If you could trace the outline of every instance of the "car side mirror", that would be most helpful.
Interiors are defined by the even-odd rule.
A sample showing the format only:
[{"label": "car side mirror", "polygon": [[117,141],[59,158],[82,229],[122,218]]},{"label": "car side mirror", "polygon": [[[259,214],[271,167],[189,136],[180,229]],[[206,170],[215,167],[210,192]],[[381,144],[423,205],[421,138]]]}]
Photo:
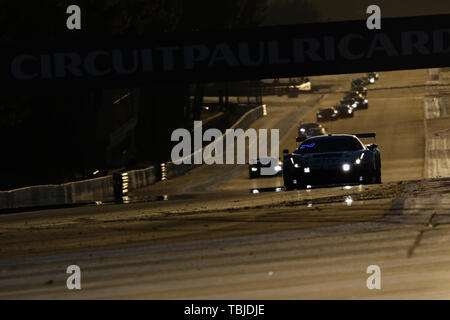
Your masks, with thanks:
[{"label": "car side mirror", "polygon": [[289,152],[289,150],[288,149],[284,149],[283,152],[283,154],[288,154]]},{"label": "car side mirror", "polygon": [[378,147],[378,145],[376,144],[369,144],[371,145],[367,145],[367,148],[372,151]]}]

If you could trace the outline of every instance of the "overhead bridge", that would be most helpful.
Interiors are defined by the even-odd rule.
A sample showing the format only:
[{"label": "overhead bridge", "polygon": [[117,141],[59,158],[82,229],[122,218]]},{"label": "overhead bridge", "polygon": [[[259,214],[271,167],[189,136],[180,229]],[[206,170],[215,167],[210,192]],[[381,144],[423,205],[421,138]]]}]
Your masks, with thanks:
[{"label": "overhead bridge", "polygon": [[352,21],[268,27],[241,30],[205,32],[153,34],[137,38],[86,39],[72,40],[68,43],[60,42],[41,42],[38,46],[25,43],[11,43],[0,45],[0,68],[5,71],[0,74],[3,91],[7,93],[13,90],[49,90],[82,87],[126,87],[139,86],[150,83],[189,83],[246,80],[364,72],[441,67],[450,66],[450,15],[426,16],[382,19],[382,30],[368,30],[365,21]]}]

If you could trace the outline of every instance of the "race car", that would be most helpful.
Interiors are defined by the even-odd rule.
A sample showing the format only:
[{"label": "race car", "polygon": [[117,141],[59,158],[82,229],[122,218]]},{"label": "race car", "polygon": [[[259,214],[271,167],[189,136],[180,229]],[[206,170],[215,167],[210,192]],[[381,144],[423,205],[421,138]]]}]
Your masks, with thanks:
[{"label": "race car", "polygon": [[[249,178],[251,179],[262,176],[272,176],[277,175],[282,173],[282,164],[280,160],[276,158],[269,157],[267,158],[260,158],[249,161]],[[261,169],[264,168],[264,170]]]},{"label": "race car", "polygon": [[360,184],[381,183],[381,159],[379,150],[377,144],[372,144],[364,145],[358,137],[363,138],[375,138],[375,133],[350,135],[340,134],[313,137],[305,140],[293,153],[289,154],[288,150],[283,150],[283,177],[286,190],[301,189],[321,185]]},{"label": "race car", "polygon": [[339,105],[334,107],[337,111],[338,118],[349,118],[354,116],[354,113],[353,108],[347,105]]},{"label": "race car", "polygon": [[353,110],[357,109],[358,105],[358,102],[353,99],[355,98],[351,97],[347,97],[347,96],[340,100],[341,107],[342,106],[344,106],[352,108]]},{"label": "race car", "polygon": [[366,97],[367,93],[367,88],[361,85],[357,85],[353,86],[353,84],[350,91],[356,94],[359,94],[363,96],[364,97]]},{"label": "race car", "polygon": [[319,109],[318,114],[317,112],[316,117],[318,122],[325,121],[333,120],[337,120],[337,110],[336,110],[333,108],[328,108],[324,109]]},{"label": "race car", "polygon": [[327,134],[326,133],[325,128],[324,129],[321,125],[320,127],[315,127],[307,129],[308,130],[301,135],[300,135],[296,138],[296,142],[301,142],[310,137],[318,136]]},{"label": "race car", "polygon": [[359,109],[367,109],[368,107],[368,100],[360,94],[357,94],[353,92],[350,92],[340,101],[341,105],[348,106],[354,109],[354,110]]},{"label": "race car", "polygon": [[[314,133],[314,131],[310,131],[311,129],[322,130],[322,128],[324,132],[324,130],[321,124],[313,122],[305,122],[307,123],[302,123],[299,127],[298,131],[298,135],[296,139],[297,142],[300,142],[311,136],[310,134],[313,133]],[[309,134],[308,133],[309,130]]]},{"label": "race car", "polygon": [[368,107],[368,100],[360,94],[354,96],[353,99],[357,104],[357,109],[367,109]]},{"label": "race car", "polygon": [[370,84],[370,78],[367,76],[366,76],[352,80],[351,85],[352,87],[361,86],[362,86]]}]

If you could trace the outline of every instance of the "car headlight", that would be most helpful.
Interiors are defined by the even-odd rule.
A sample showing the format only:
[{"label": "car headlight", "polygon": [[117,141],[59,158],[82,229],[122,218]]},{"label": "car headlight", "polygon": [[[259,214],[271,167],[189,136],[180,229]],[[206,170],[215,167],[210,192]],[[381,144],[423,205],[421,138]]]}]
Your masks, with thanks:
[{"label": "car headlight", "polygon": [[317,115],[318,118],[322,118],[322,115],[320,114]]},{"label": "car headlight", "polygon": [[355,161],[355,164],[360,164],[361,163],[361,159],[359,158],[358,157]]},{"label": "car headlight", "polygon": [[353,103],[352,106],[354,108],[358,107],[357,106],[357,103]]},{"label": "car headlight", "polygon": [[372,77],[370,80],[370,83],[374,83],[375,81],[374,77],[373,79]]},{"label": "car headlight", "polygon": [[336,117],[336,113],[334,113],[330,116],[335,117]]},{"label": "car headlight", "polygon": [[297,163],[295,163],[294,166],[295,168],[299,168],[301,166]]},{"label": "car headlight", "polygon": [[368,103],[368,100],[366,99],[364,99],[364,103]]},{"label": "car headlight", "polygon": [[254,167],[253,168],[252,166],[251,171],[255,172],[259,170],[258,169]]},{"label": "car headlight", "polygon": [[309,167],[305,167],[304,169],[304,173],[310,173],[310,168]]},{"label": "car headlight", "polygon": [[274,167],[274,170],[278,172],[282,170],[281,166],[279,165],[278,165]]},{"label": "car headlight", "polygon": [[348,164],[343,164],[342,166],[342,170],[346,172],[350,170],[350,165]]},{"label": "car headlight", "polygon": [[352,112],[352,110],[348,110],[348,113],[351,114]]},{"label": "car headlight", "polygon": [[305,133],[306,130],[303,128],[301,128],[300,131],[301,133]]}]

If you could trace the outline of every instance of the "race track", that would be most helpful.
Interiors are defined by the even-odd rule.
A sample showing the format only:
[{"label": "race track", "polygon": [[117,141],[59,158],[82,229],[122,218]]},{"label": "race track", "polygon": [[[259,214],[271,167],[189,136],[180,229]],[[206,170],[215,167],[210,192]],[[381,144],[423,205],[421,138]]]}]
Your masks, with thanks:
[{"label": "race track", "polygon": [[[447,194],[450,190],[450,179],[423,180],[426,164],[426,136],[430,132],[424,116],[424,100],[428,91],[429,69],[380,73],[380,79],[368,88],[369,109],[358,111],[354,118],[324,124],[329,133],[350,133],[375,132],[382,157],[382,185],[323,188],[309,190],[251,193],[252,188],[275,188],[284,185],[281,176],[249,180],[247,165],[215,165],[199,167],[180,177],[158,183],[131,194],[132,204],[111,204],[6,214],[0,216],[0,298],[34,298],[69,299],[73,298],[204,299],[354,299],[377,298],[387,299],[450,298],[450,238]],[[360,75],[338,75],[334,76],[311,77],[312,84],[320,90],[292,99],[281,97],[266,97],[269,115],[254,122],[252,128],[280,128],[280,149],[294,149],[297,126],[301,121],[314,121],[316,109],[334,105],[349,87],[351,79]],[[73,263],[81,267],[82,290],[66,289],[66,268]],[[366,285],[367,269],[372,264],[381,268],[381,290],[369,290]],[[440,129],[448,127],[443,117]]]}]

